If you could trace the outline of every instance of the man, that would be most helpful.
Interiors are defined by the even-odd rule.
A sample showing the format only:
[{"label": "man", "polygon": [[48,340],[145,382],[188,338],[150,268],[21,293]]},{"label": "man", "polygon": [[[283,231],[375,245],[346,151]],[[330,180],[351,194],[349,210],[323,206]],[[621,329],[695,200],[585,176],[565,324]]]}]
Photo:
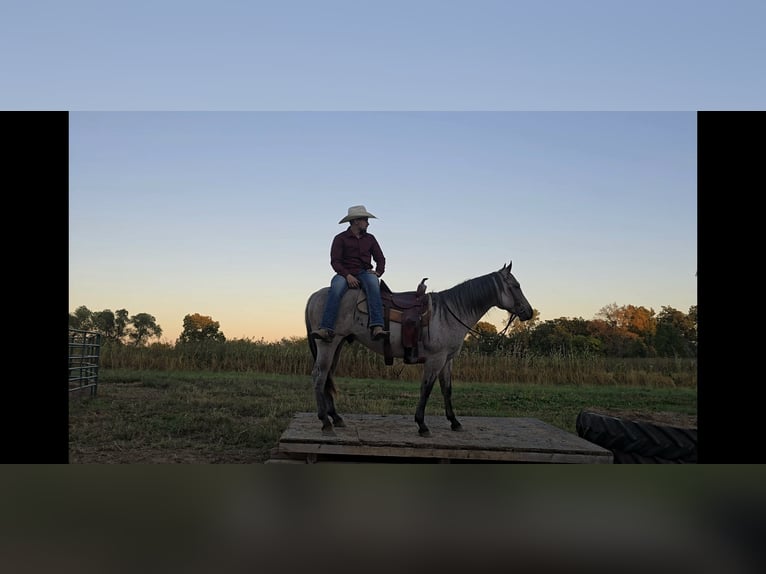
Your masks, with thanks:
[{"label": "man", "polygon": [[[334,337],[334,329],[339,307],[343,296],[349,288],[362,288],[366,294],[369,313],[369,325],[373,339],[383,339],[389,336],[389,332],[384,330],[384,324],[379,279],[385,271],[385,257],[375,237],[367,231],[369,223],[368,218],[377,218],[367,211],[364,205],[357,205],[349,208],[346,216],[338,224],[349,222],[349,228],[335,236],[331,244],[330,261],[331,266],[336,273],[332,278],[327,301],[319,329],[312,331],[312,338],[330,342]],[[377,265],[373,271],[371,260]]]}]

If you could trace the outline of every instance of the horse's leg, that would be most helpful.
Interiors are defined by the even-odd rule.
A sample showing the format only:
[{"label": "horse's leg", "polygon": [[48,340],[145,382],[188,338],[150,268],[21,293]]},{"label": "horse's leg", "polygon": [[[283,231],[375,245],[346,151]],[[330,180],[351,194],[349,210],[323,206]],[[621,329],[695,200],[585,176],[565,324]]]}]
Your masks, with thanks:
[{"label": "horse's leg", "polygon": [[327,413],[332,420],[334,426],[340,428],[345,427],[346,425],[342,417],[337,413],[332,389],[335,389],[331,374],[328,378],[328,384],[325,385],[325,399],[327,407]]},{"label": "horse's leg", "polygon": [[327,413],[331,417],[334,427],[342,428],[346,426],[344,419],[338,414],[335,408],[334,398],[332,392],[327,388],[326,391]]},{"label": "horse's leg", "polygon": [[461,423],[457,419],[454,413],[451,397],[452,393],[451,376],[451,371],[453,360],[451,359],[446,362],[439,374],[439,381],[444,400],[445,412],[447,418],[451,424],[451,429],[454,431],[463,431]]},{"label": "horse's leg", "polygon": [[[322,432],[333,432],[333,425],[328,415],[328,409],[331,405],[334,411],[334,403],[327,404],[327,396],[332,397],[331,390],[333,384],[331,374],[332,356],[328,345],[324,344],[319,344],[317,351],[317,355],[312,372],[312,378],[317,406],[317,414],[319,419],[322,423]],[[330,388],[327,387],[329,382]]]},{"label": "horse's leg", "polygon": [[338,345],[335,351],[333,361],[328,373],[324,389],[327,414],[331,417],[335,427],[341,428],[346,426],[342,417],[337,413],[334,400],[334,395],[335,387],[333,377],[340,355],[345,340],[342,340]]},{"label": "horse's leg", "polygon": [[438,372],[435,368],[424,365],[424,373],[420,391],[420,397],[415,415],[415,421],[418,425],[419,429],[419,435],[425,437],[430,437],[430,431],[424,421],[426,404],[433,388]]}]

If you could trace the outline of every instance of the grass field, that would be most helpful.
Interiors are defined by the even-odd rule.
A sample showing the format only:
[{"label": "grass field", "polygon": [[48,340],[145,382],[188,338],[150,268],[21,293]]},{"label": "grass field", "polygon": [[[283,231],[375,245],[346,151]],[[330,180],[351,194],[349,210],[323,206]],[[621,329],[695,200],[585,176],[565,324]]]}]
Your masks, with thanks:
[{"label": "grass field", "polygon": [[[266,461],[295,412],[315,412],[316,407],[310,377],[304,376],[250,373],[150,371],[103,369],[96,398],[71,396],[69,410],[69,462],[75,463],[262,463]],[[621,385],[554,385],[456,381],[453,385],[453,403],[457,416],[533,417],[574,434],[577,414],[582,410],[626,411],[697,420],[697,388],[668,386],[656,387]],[[336,380],[340,395],[335,399],[340,413],[397,414],[413,415],[419,396],[419,383],[410,381],[340,378]],[[437,384],[426,408],[426,415],[443,415],[443,401]],[[417,425],[412,421],[412,433],[417,434]]]}]

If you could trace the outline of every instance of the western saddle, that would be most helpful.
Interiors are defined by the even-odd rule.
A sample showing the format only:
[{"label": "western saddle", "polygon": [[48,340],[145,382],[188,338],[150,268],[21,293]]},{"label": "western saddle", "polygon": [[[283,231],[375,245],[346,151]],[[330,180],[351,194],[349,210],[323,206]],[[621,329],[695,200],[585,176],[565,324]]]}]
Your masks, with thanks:
[{"label": "western saddle", "polygon": [[[428,326],[430,319],[430,313],[429,298],[425,295],[427,278],[423,278],[415,291],[393,293],[382,278],[380,282],[384,321],[384,328],[390,331],[390,322],[401,323],[401,337],[404,350],[403,361],[407,364],[425,363],[425,357],[419,357],[419,344],[423,339],[423,328]],[[384,342],[384,357],[386,365],[393,365],[393,356],[390,341],[387,337]]]}]

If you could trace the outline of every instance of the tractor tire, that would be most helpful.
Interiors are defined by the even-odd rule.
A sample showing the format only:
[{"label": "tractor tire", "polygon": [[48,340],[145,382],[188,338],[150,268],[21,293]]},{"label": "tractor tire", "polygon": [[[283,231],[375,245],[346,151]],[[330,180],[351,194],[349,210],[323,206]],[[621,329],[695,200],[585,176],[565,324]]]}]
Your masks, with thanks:
[{"label": "tractor tire", "polygon": [[576,420],[576,428],[578,436],[612,451],[615,463],[697,463],[697,429],[676,427],[646,421],[634,420],[582,410]]}]

